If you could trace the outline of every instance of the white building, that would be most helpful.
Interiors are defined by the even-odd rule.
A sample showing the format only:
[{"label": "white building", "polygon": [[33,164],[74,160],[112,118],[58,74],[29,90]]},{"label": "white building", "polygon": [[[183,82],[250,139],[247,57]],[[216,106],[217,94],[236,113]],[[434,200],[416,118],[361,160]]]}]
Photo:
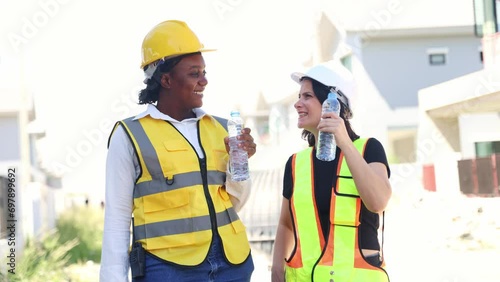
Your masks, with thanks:
[{"label": "white building", "polygon": [[[37,151],[37,141],[45,135],[44,131],[36,121],[36,117],[33,99],[23,83],[23,77],[22,62],[14,57],[0,56],[0,131],[1,135],[0,144],[0,253],[5,254],[15,253],[17,258],[22,255],[22,251],[27,237],[35,237],[55,227],[58,192],[62,186],[59,178],[40,168]],[[2,264],[2,270],[5,270],[5,264]]]},{"label": "white building", "polygon": [[[359,1],[324,1],[333,17],[337,17],[344,25],[348,35],[348,42],[355,47],[368,74],[377,89],[385,99],[392,111],[389,120],[388,144],[387,149],[390,161],[394,163],[416,162],[416,145],[418,122],[418,90],[479,70],[483,67],[481,59],[481,41],[474,36],[472,1],[468,0],[453,1],[453,0],[436,1],[424,0],[420,1],[402,0],[378,1]],[[354,18],[347,10],[359,12]]]},{"label": "white building", "polygon": [[[481,157],[489,157],[500,153],[500,64],[496,62],[487,62],[491,64],[483,69],[419,91],[419,113],[420,123],[418,136],[417,151],[422,163],[435,168],[435,180],[437,189],[444,192],[459,193],[460,180],[458,161],[466,159],[473,159]],[[493,189],[498,189],[498,178],[492,180]],[[479,168],[474,168],[473,178],[480,175]],[[495,177],[493,173],[483,175],[485,177]],[[496,44],[500,44],[497,34]],[[481,180],[473,179],[476,183]],[[500,53],[496,52],[498,57]]]},{"label": "white building", "polygon": [[[481,39],[481,58],[484,62],[484,68],[420,90],[419,95],[419,117],[420,121],[416,154],[421,164],[428,168],[430,181],[429,185],[440,192],[492,195],[500,196],[500,177],[499,173],[500,153],[500,51],[500,34],[489,28],[500,21],[494,17],[499,11],[493,7],[500,5],[498,1],[475,1],[475,31],[486,34]],[[485,15],[490,13],[491,17]]]}]

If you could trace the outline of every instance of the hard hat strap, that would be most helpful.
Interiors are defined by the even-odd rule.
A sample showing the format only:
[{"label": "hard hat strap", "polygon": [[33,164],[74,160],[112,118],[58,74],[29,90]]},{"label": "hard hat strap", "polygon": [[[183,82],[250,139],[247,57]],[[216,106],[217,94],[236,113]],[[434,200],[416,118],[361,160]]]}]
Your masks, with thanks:
[{"label": "hard hat strap", "polygon": [[145,67],[144,74],[145,76],[144,83],[147,84],[147,81],[152,78],[154,74],[157,70],[159,65],[160,65],[165,62],[164,61],[163,59],[161,60],[159,60],[150,64]]},{"label": "hard hat strap", "polygon": [[345,103],[343,104],[349,107],[349,99],[345,96],[341,90],[334,86],[331,86],[330,88],[330,92],[334,93],[339,100],[339,101]]}]

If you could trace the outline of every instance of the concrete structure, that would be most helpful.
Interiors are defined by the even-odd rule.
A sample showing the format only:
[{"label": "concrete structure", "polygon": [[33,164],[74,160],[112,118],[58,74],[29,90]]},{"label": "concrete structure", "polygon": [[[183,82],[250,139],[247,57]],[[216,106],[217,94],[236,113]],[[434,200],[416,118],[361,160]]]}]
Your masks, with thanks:
[{"label": "concrete structure", "polygon": [[418,135],[417,154],[420,163],[434,165],[436,178],[436,186],[443,190],[448,189],[455,193],[459,192],[459,182],[457,167],[457,161],[462,159],[475,158],[477,154],[475,144],[479,142],[500,142],[500,65],[496,64],[484,69],[419,91],[420,112],[419,113],[420,123]]},{"label": "concrete structure", "polygon": [[[460,27],[452,27],[391,30],[382,31],[375,37],[370,38],[367,46],[363,46],[363,62],[379,90],[394,111],[389,128],[389,133],[392,161],[399,162],[412,162],[416,161],[413,153],[416,149],[415,145],[418,122],[417,115],[400,115],[408,111],[415,113],[418,105],[417,94],[420,89],[481,69],[482,65],[479,47],[481,42],[473,35],[472,26],[464,26]],[[443,61],[433,62],[435,56],[440,56]]]}]

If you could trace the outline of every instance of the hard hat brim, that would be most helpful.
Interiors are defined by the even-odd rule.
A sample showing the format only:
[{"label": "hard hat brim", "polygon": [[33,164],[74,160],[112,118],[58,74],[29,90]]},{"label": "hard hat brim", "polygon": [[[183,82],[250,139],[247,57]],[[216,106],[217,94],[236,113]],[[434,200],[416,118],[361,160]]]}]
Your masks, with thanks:
[{"label": "hard hat brim", "polygon": [[[196,53],[200,52],[204,53],[205,52],[210,52],[217,51],[217,49],[213,49],[203,48],[197,51],[185,53],[184,52],[180,53],[174,54],[170,56],[162,58],[163,60],[173,58],[179,56],[188,54],[192,53]],[[140,65],[141,70],[142,69],[146,66],[157,61],[162,60],[160,59],[158,60],[153,61],[149,62],[146,62]]]},{"label": "hard hat brim", "polygon": [[297,72],[293,72],[291,75],[292,80],[295,81],[295,82],[300,84],[302,78],[306,76],[304,73]]}]

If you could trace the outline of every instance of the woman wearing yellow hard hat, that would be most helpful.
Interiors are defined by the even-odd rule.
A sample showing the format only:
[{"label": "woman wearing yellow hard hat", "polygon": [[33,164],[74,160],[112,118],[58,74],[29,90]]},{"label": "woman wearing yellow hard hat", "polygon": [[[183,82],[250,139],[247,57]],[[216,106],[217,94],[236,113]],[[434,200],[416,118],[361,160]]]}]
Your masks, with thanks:
[{"label": "woman wearing yellow hard hat", "polygon": [[[208,84],[202,52],[208,51],[189,27],[182,21],[170,20],[158,24],[145,37],[142,46],[142,60],[141,67],[145,73],[146,88],[139,93],[139,104],[146,104],[147,108],[143,113],[117,122],[109,138],[106,168],[106,207],[100,277],[101,281],[128,281],[129,264],[133,281],[249,281],[254,267],[244,226],[237,214],[249,196],[251,180],[239,182],[232,181],[228,167],[228,142],[224,119],[207,114],[202,110],[204,89]],[[243,147],[251,157],[257,150],[249,129],[245,128],[242,135]],[[130,229],[131,215],[133,244],[130,248]]]}]

